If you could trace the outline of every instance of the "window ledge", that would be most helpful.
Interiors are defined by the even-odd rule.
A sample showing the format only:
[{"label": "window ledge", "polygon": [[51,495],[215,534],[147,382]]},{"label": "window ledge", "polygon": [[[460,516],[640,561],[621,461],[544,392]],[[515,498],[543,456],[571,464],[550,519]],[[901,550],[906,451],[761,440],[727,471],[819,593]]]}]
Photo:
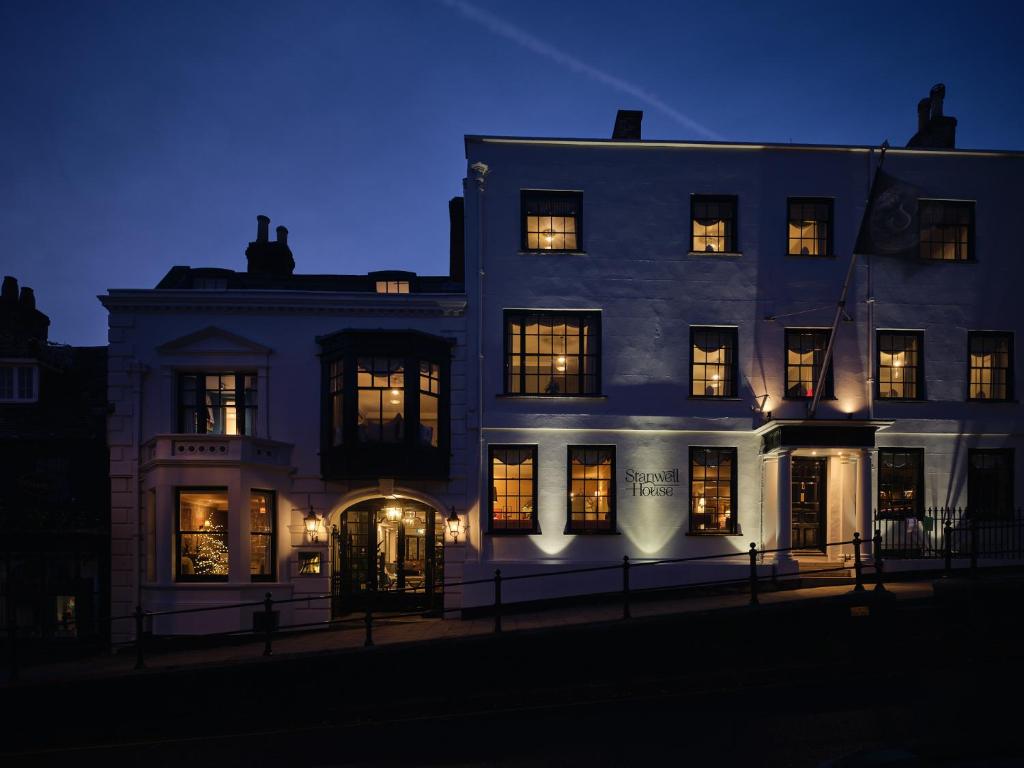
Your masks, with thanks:
[{"label": "window ledge", "polygon": [[997,399],[975,398],[968,398],[964,401],[968,403],[981,404],[1004,405],[1009,404],[1011,405],[1020,403],[1015,399]]},{"label": "window ledge", "polygon": [[691,257],[705,257],[714,258],[718,257],[735,258],[742,257],[743,253],[741,252],[719,252],[697,251],[689,251],[687,255]]},{"label": "window ledge", "polygon": [[875,400],[876,404],[927,404],[932,401],[925,398],[886,398],[876,397]]},{"label": "window ledge", "polygon": [[921,263],[958,264],[974,264],[978,263],[977,260],[972,258],[968,259],[937,259],[922,257],[917,257],[917,261]]},{"label": "window ledge", "polygon": [[608,399],[608,395],[592,394],[579,395],[563,394],[552,395],[536,394],[503,394],[496,394],[494,399],[505,400],[532,400],[565,401],[586,400],[599,401]]},{"label": "window ledge", "polygon": [[[706,532],[688,532],[684,535],[690,537],[704,538],[709,537],[740,537],[744,536],[744,532],[725,532],[710,531]],[[736,554],[748,554],[745,552],[740,552]]]},{"label": "window ledge", "polygon": [[512,530],[490,530],[485,532],[485,535],[500,537],[516,537],[541,535],[541,531],[537,530],[524,530],[520,531]]},{"label": "window ledge", "polygon": [[703,396],[689,395],[686,399],[696,401],[719,402],[743,402],[743,398],[728,396],[730,397],[723,396],[719,397],[711,396]]},{"label": "window ledge", "polygon": [[621,535],[621,532],[617,530],[572,530],[567,528],[563,531],[563,535],[588,536],[612,536]]},{"label": "window ledge", "polygon": [[[814,397],[802,396],[798,397],[794,396],[785,396],[781,399],[785,401],[798,402],[811,402]],[[823,396],[819,398],[819,402],[824,401],[836,401],[839,399],[833,395],[831,396]]]},{"label": "window ledge", "polygon": [[520,250],[517,255],[524,256],[550,255],[571,256],[585,256],[589,254],[585,251],[579,250],[555,250]]},{"label": "window ledge", "polygon": [[815,260],[836,260],[836,254],[826,254],[822,255],[802,254],[786,253],[787,258]]}]

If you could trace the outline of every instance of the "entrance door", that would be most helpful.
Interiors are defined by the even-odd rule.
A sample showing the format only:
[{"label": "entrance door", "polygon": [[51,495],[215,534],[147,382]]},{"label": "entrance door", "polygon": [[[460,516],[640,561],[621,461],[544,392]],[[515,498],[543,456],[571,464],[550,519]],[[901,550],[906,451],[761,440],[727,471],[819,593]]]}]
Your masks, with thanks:
[{"label": "entrance door", "polygon": [[824,551],[825,540],[826,494],[826,460],[818,458],[794,457],[792,467],[792,510],[793,540],[792,544],[795,548]]},{"label": "entrance door", "polygon": [[443,590],[443,522],[430,506],[408,500],[393,501],[380,499],[361,503],[347,510],[332,535],[332,591],[335,615],[364,609],[371,600],[376,610],[416,610],[422,608],[440,607]]}]

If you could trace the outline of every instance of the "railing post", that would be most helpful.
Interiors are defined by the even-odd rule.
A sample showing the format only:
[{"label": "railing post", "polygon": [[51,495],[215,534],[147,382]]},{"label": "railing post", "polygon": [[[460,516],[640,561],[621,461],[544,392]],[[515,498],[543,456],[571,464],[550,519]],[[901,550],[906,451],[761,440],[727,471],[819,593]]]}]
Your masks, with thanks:
[{"label": "railing post", "polygon": [[624,555],[622,569],[623,597],[623,619],[631,619],[630,600],[630,578],[629,574],[630,564],[628,555]]},{"label": "railing post", "polygon": [[952,575],[952,527],[949,519],[947,518],[944,523],[943,527],[944,545],[944,553],[945,567],[944,578],[950,578]]},{"label": "railing post", "polygon": [[977,522],[974,515],[968,514],[970,538],[970,560],[971,578],[977,577],[978,565],[978,552],[977,529]]},{"label": "railing post", "polygon": [[140,604],[137,604],[134,610],[136,658],[134,669],[140,670],[145,668],[143,644],[144,630],[144,612]]},{"label": "railing post", "polygon": [[365,634],[364,647],[370,647],[374,645],[373,634],[373,604],[375,593],[375,589],[371,587],[368,591],[364,620],[365,624]]},{"label": "railing post", "polygon": [[861,545],[862,543],[859,532],[853,532],[853,540],[855,567],[855,583],[854,592],[864,592],[863,579],[863,565],[861,551]]},{"label": "railing post", "polygon": [[757,552],[756,543],[752,542],[750,545],[749,557],[750,563],[749,577],[750,587],[750,605],[759,605],[758,591]]},{"label": "railing post", "polygon": [[876,582],[874,588],[874,592],[885,592],[884,579],[884,565],[882,551],[882,538],[880,529],[877,529],[873,538],[873,557],[876,574]]},{"label": "railing post", "polygon": [[272,656],[272,637],[273,629],[272,616],[273,618],[272,607],[273,604],[271,592],[266,592],[264,601],[265,641],[265,645],[263,653],[264,656]]},{"label": "railing post", "polygon": [[498,633],[502,632],[502,604],[501,581],[501,570],[496,568],[494,579],[494,632]]}]

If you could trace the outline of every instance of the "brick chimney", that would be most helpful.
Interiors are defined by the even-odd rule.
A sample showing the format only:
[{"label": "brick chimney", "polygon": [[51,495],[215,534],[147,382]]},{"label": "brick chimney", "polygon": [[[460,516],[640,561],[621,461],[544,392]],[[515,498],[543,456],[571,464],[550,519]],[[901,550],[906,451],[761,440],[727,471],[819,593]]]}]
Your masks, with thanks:
[{"label": "brick chimney", "polygon": [[945,94],[945,86],[941,83],[933,86],[928,97],[919,101],[917,106],[918,120],[918,131],[907,143],[907,148],[936,149],[950,149],[955,148],[955,138],[957,118],[943,115],[943,105]]},{"label": "brick chimney", "polygon": [[458,196],[452,198],[449,202],[450,236],[450,265],[449,274],[452,281],[462,283],[465,279],[465,255],[464,232],[464,197]]},{"label": "brick chimney", "polygon": [[21,287],[19,292],[18,281],[12,276],[5,276],[0,291],[0,335],[16,344],[27,342],[45,343],[48,339],[49,317],[37,309],[33,290],[28,287]]},{"label": "brick chimney", "polygon": [[612,138],[618,140],[640,140],[643,112],[638,110],[618,110],[613,130]]},{"label": "brick chimney", "polygon": [[287,243],[288,230],[281,225],[276,228],[277,240],[273,242],[268,240],[268,235],[270,220],[266,215],[260,215],[256,217],[258,223],[256,240],[249,243],[245,253],[248,265],[248,273],[275,276],[289,276],[293,274],[295,266],[295,262],[291,251]]}]

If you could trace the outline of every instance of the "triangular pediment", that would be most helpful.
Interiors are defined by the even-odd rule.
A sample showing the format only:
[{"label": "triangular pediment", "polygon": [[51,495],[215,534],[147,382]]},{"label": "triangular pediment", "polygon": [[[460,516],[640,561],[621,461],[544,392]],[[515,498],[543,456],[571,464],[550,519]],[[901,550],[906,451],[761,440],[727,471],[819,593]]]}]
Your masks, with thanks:
[{"label": "triangular pediment", "polygon": [[166,342],[158,347],[157,351],[162,354],[209,355],[236,355],[269,354],[273,351],[268,347],[250,339],[214,326],[210,326],[199,331]]}]

